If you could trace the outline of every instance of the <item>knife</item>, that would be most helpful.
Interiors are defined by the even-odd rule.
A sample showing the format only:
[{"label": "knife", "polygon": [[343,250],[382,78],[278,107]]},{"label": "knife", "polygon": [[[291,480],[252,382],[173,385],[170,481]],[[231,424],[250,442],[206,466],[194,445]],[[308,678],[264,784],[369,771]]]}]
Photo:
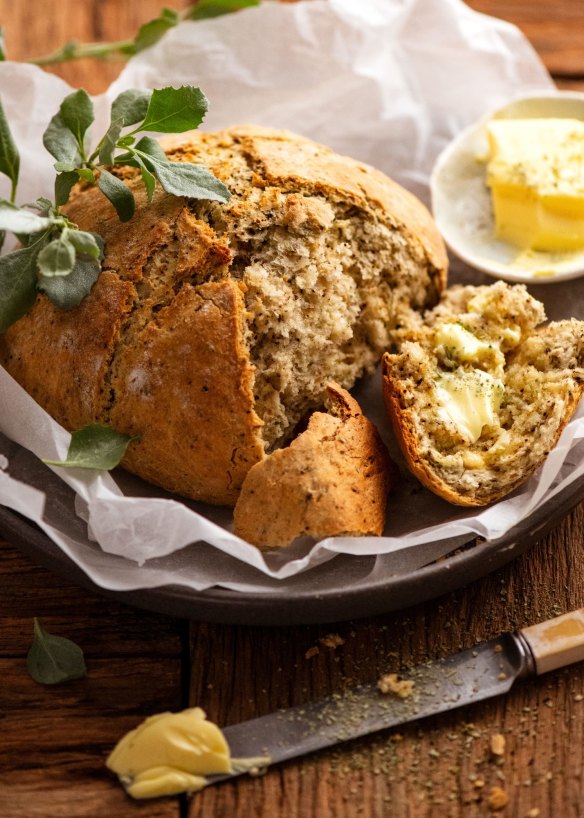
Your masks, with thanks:
[{"label": "knife", "polygon": [[[375,683],[362,685],[332,696],[227,727],[223,731],[230,747],[232,757],[269,757],[271,764],[278,763],[382,730],[507,693],[517,680],[541,674],[584,659],[584,608],[545,622],[509,633],[458,654],[422,665],[400,676],[400,680],[413,682],[410,695],[404,698],[391,694],[382,694]],[[208,776],[209,785],[225,781],[249,771],[249,766],[227,774]]]}]

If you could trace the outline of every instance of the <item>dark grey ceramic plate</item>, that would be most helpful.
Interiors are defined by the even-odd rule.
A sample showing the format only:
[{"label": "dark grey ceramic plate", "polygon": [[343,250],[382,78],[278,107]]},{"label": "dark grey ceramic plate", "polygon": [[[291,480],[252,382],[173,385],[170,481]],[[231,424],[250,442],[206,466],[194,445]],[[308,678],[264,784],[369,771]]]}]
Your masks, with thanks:
[{"label": "dark grey ceramic plate", "polygon": [[[339,555],[329,564],[327,589],[319,592],[318,579],[310,590],[282,588],[280,592],[244,593],[220,589],[196,592],[177,586],[122,592],[107,591],[96,585],[33,523],[8,509],[0,507],[0,525],[2,532],[18,545],[22,551],[55,573],[83,587],[125,603],[171,615],[212,622],[258,625],[286,625],[341,621],[399,609],[422,602],[463,586],[502,566],[525,551],[560,521],[584,496],[584,477],[540,507],[526,520],[499,539],[478,542],[441,561],[405,574],[375,577],[368,571],[363,577],[363,561],[373,559]],[[337,587],[330,583],[330,572],[342,564]],[[347,582],[347,568],[350,574],[352,565],[354,573],[354,582]]]}]

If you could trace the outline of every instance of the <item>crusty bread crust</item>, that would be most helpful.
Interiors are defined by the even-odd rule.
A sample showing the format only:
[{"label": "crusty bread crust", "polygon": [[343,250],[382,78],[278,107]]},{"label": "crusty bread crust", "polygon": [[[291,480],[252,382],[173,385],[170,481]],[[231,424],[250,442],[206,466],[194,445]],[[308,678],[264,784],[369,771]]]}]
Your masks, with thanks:
[{"label": "crusty bread crust", "polygon": [[[269,436],[258,405],[271,407],[272,393],[278,394],[278,377],[270,375],[265,400],[258,389],[262,363],[251,356],[260,332],[249,318],[257,300],[249,302],[242,264],[252,264],[256,278],[294,274],[294,255],[283,246],[276,264],[262,257],[262,232],[268,229],[277,207],[279,233],[294,232],[294,252],[311,253],[315,238],[325,234],[334,253],[330,220],[335,217],[326,197],[354,206],[357,220],[368,213],[393,232],[414,261],[394,311],[433,304],[444,285],[447,263],[442,241],[425,207],[379,172],[295,135],[249,126],[215,134],[195,133],[167,139],[165,145],[171,159],[205,164],[230,187],[234,196],[226,206],[169,197],[158,188],[150,206],[135,169],[115,169],[131,186],[136,200],[135,216],[121,225],[112,206],[95,187],[78,186],[67,208],[67,214],[83,230],[99,232],[105,242],[105,257],[97,284],[79,307],[62,313],[42,294],[29,313],[0,337],[0,362],[59,423],[72,430],[97,421],[141,438],[131,444],[122,465],[151,482],[188,497],[218,504],[233,504],[249,467],[264,458],[265,449],[279,442],[280,428],[275,422]],[[340,377],[348,388],[359,374],[372,366],[382,341],[372,341],[368,329],[358,336],[359,348],[347,352],[344,372],[322,371],[314,380],[315,395],[329,378]],[[375,310],[389,310],[380,290],[379,306],[367,307],[370,323],[387,326],[387,314],[377,318]],[[288,408],[295,397],[293,393],[282,410],[290,413],[287,429],[292,429],[297,419]],[[298,416],[315,405],[312,395],[299,405]],[[292,370],[302,356],[302,338],[298,339]],[[260,237],[242,262],[248,244],[256,234]],[[372,293],[377,285],[368,278],[363,285]],[[347,322],[355,321],[353,307],[347,309]],[[282,266],[290,252],[290,272]],[[270,315],[270,303],[265,304],[263,316]],[[250,230],[236,233],[247,222]]]},{"label": "crusty bread crust", "polygon": [[311,416],[307,429],[286,448],[277,450],[261,462],[254,465],[247,474],[234,513],[234,530],[237,535],[263,549],[285,547],[299,537],[308,536],[317,540],[330,536],[350,535],[354,536],[381,535],[384,529],[386,500],[392,481],[392,467],[385,447],[374,425],[363,415],[357,402],[335,383],[327,385],[329,413],[317,412]]},{"label": "crusty bread crust", "polygon": [[[452,439],[445,450],[433,434],[442,433],[432,396],[432,383],[437,371],[431,347],[432,328],[438,321],[464,313],[466,304],[475,292],[485,291],[490,288],[457,288],[444,294],[443,301],[427,318],[425,327],[417,331],[415,346],[406,346],[397,354],[386,353],[382,360],[384,402],[393,430],[409,469],[424,486],[449,502],[461,506],[480,507],[500,500],[531,477],[553,448],[576,409],[584,391],[584,322],[570,320],[535,328],[531,325],[542,319],[543,313],[538,317],[537,303],[526,294],[524,288],[511,288],[499,282],[490,289],[503,301],[517,306],[518,298],[524,300],[523,313],[515,316],[518,323],[523,322],[521,343],[508,353],[505,365],[505,382],[508,404],[504,434],[509,436],[509,455],[502,449],[499,462],[491,456],[487,463],[468,469],[464,468],[464,455],[484,457],[489,445],[479,439],[475,445]],[[522,405],[532,415],[526,428],[518,414]],[[541,384],[541,391],[537,397],[531,393],[524,399],[522,392],[539,388]],[[420,378],[413,384],[410,375],[418,369]],[[461,454],[460,472],[452,465]]]}]

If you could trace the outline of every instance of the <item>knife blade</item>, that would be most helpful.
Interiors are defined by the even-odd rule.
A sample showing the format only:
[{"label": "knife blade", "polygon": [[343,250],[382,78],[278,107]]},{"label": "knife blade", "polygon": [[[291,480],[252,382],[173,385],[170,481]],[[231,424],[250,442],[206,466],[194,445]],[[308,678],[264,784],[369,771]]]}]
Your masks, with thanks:
[{"label": "knife blade", "polygon": [[[413,682],[411,694],[405,698],[381,693],[376,683],[361,685],[328,697],[227,727],[223,731],[230,747],[232,757],[269,757],[271,764],[282,762],[369,734],[507,693],[517,680],[542,673],[584,659],[584,608],[549,621],[501,636],[455,655],[421,665],[400,675],[400,680]],[[249,770],[238,768],[232,773],[208,777],[208,783],[212,784],[231,779]]]}]

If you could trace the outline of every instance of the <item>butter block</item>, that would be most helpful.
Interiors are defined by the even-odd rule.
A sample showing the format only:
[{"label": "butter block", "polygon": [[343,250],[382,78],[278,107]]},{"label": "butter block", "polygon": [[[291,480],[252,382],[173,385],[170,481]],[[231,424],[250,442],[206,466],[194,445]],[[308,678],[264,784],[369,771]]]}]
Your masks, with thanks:
[{"label": "butter block", "polygon": [[496,233],[499,238],[525,249],[540,251],[569,251],[584,247],[584,122],[578,120],[546,118],[542,119],[509,119],[493,120],[487,124],[490,153],[487,168],[487,184],[491,190],[494,210]]},{"label": "butter block", "polygon": [[504,393],[504,386],[502,381],[479,369],[462,370],[452,373],[443,373],[435,385],[437,402],[439,407],[438,414],[444,421],[452,423],[463,438],[469,443],[475,443],[480,437],[485,425],[499,425],[498,414]]}]

